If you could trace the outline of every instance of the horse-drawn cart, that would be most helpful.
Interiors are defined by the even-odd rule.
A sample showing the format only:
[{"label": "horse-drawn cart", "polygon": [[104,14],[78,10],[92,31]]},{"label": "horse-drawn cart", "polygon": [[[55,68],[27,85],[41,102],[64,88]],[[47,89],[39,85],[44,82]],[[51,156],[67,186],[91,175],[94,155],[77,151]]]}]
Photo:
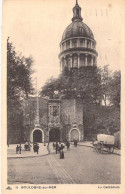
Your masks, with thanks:
[{"label": "horse-drawn cart", "polygon": [[114,149],[114,147],[115,137],[112,135],[100,134],[98,135],[97,136],[97,141],[93,143],[93,147],[95,151],[96,150],[97,153],[103,153],[103,151],[107,151],[109,153],[113,153]]}]

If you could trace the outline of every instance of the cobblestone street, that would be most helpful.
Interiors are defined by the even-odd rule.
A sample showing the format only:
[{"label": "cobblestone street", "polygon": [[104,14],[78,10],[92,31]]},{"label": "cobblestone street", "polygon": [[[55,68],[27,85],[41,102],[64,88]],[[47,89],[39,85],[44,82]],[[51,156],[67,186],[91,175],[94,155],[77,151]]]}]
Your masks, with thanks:
[{"label": "cobblestone street", "polygon": [[30,184],[87,184],[120,184],[120,155],[108,154],[109,153],[98,154],[95,152],[93,152],[93,149],[89,147],[79,146],[77,148],[71,145],[71,149],[68,151],[65,150],[65,159],[59,159],[59,154],[55,154],[55,152],[51,149],[51,154],[43,156],[38,155],[38,157],[24,158],[8,158],[8,183],[13,184],[25,183]]}]

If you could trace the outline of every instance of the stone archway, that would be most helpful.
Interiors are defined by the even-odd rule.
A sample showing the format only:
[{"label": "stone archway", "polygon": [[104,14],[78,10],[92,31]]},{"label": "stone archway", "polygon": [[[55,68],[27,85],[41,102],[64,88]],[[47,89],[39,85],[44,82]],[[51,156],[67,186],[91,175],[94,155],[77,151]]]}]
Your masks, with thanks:
[{"label": "stone archway", "polygon": [[30,137],[31,142],[36,142],[40,143],[44,142],[44,133],[42,129],[40,128],[36,128],[32,130],[31,135],[31,139]]},{"label": "stone archway", "polygon": [[80,141],[80,133],[79,129],[75,128],[74,128],[72,129],[71,129],[69,133],[69,137],[70,141],[74,141],[74,139]]}]

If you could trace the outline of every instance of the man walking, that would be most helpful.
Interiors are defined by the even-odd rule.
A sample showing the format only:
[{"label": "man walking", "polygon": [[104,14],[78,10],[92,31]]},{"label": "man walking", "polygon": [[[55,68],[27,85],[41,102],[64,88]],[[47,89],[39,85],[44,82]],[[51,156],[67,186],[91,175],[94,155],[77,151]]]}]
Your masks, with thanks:
[{"label": "man walking", "polygon": [[69,141],[67,141],[66,146],[67,146],[67,150],[71,149],[70,148],[70,144]]},{"label": "man walking", "polygon": [[20,155],[21,153],[21,148],[22,148],[20,143],[19,150]]},{"label": "man walking", "polygon": [[56,155],[58,151],[58,142],[56,142]]}]

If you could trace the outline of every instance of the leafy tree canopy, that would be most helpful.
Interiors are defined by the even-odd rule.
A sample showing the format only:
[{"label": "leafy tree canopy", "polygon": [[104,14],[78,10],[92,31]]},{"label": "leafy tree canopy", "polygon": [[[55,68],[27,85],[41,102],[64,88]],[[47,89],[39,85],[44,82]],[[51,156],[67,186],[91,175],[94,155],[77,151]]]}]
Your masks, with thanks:
[{"label": "leafy tree canopy", "polygon": [[33,87],[31,81],[31,75],[33,72],[32,68],[33,62],[33,61],[32,57],[28,57],[26,58],[23,56],[17,54],[13,45],[9,40],[9,37],[7,40],[7,97],[8,105],[15,105],[19,104],[19,100],[22,98],[27,97],[29,96],[27,95],[33,91]]},{"label": "leafy tree canopy", "polygon": [[84,67],[82,70],[74,69],[71,71],[70,71],[67,69],[65,69],[64,73],[63,71],[57,79],[51,78],[48,80],[47,81],[42,89],[41,94],[41,96],[47,96],[50,98],[81,98],[87,101],[89,100],[99,102],[101,93],[100,94],[101,88],[100,70],[97,68],[88,67]]},{"label": "leafy tree canopy", "polygon": [[108,65],[107,65],[102,68],[94,67],[84,67],[79,70],[77,69],[72,69],[70,72],[69,70],[65,68],[64,73],[63,71],[57,79],[56,79],[52,77],[48,80],[47,81],[40,92],[41,96],[49,98],[81,98],[86,102],[93,102],[97,104],[101,104],[99,103],[103,100],[106,107],[107,103],[111,105],[115,105],[115,106],[120,104],[120,71],[111,72]]}]

